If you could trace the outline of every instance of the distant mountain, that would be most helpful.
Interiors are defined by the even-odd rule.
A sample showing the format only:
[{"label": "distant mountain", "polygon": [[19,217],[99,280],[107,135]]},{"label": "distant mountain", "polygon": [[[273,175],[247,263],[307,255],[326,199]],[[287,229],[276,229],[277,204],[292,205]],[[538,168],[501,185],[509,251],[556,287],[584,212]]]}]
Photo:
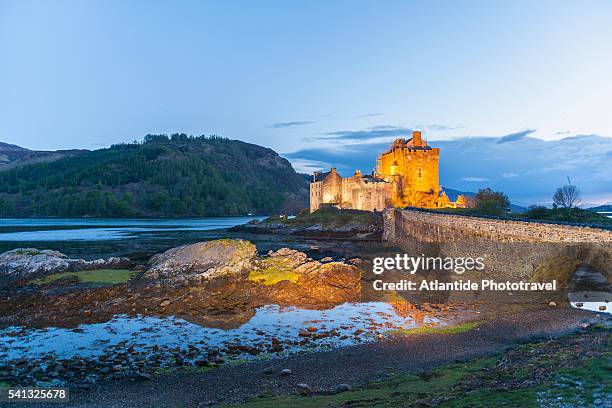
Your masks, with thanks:
[{"label": "distant mountain", "polygon": [[311,183],[313,180],[313,175],[304,173],[299,173],[297,174],[304,178],[307,182],[307,183]]},{"label": "distant mountain", "polygon": [[476,193],[472,192],[462,191],[450,188],[445,187],[441,187],[447,195],[449,197],[450,201],[456,201],[458,196],[460,195],[464,195],[468,197],[475,197]]},{"label": "distant mountain", "polygon": [[[170,137],[163,135],[148,135],[142,143],[123,144],[92,151],[83,151],[50,161],[22,165],[0,172],[0,216],[82,216],[105,217],[128,216],[206,216],[295,213],[308,205],[308,185],[304,177],[296,173],[289,162],[270,149],[244,142],[216,137],[194,137],[176,133]],[[11,145],[4,145],[6,156],[22,161],[29,151]]]},{"label": "distant mountain", "polygon": [[18,167],[30,164],[55,161],[67,157],[76,155],[88,151],[76,149],[70,150],[46,151],[34,151],[16,145],[0,142],[0,171]]},{"label": "distant mountain", "polygon": [[602,205],[594,207],[589,208],[586,210],[597,212],[612,212],[612,204],[608,204],[606,205]]},{"label": "distant mountain", "polygon": [[[477,193],[473,192],[456,190],[451,188],[443,187],[443,191],[444,190],[451,201],[455,201],[459,195],[464,195],[468,197],[475,197]],[[522,213],[527,211],[527,208],[511,203],[510,206],[510,211],[514,213]]]}]

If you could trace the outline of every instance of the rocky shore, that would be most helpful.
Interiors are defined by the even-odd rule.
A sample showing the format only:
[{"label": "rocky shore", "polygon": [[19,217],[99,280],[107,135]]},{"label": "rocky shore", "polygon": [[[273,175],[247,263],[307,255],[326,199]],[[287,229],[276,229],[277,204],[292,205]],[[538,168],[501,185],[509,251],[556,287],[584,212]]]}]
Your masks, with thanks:
[{"label": "rocky shore", "polygon": [[365,211],[351,210],[342,210],[334,208],[325,208],[311,214],[302,214],[294,218],[280,217],[271,217],[261,221],[255,220],[248,223],[231,228],[230,231],[249,233],[291,235],[323,239],[346,239],[368,241],[378,241],[382,238],[383,226],[382,214]]},{"label": "rocky shore", "polygon": [[[246,402],[246,406],[358,406],[364,402],[392,407],[411,401],[410,406],[437,406],[441,401],[465,398],[474,392],[487,391],[486,399],[480,400],[486,406],[498,406],[492,399],[498,393],[500,398],[510,404],[512,393],[521,393],[542,386],[551,391],[567,389],[586,401],[605,401],[610,395],[609,384],[600,379],[606,375],[605,367],[587,373],[594,376],[595,384],[591,378],[555,377],[557,371],[588,364],[593,358],[605,362],[604,355],[610,348],[610,319],[573,309],[541,307],[501,316],[470,331],[453,335],[439,334],[391,337],[378,342],[294,356],[255,360],[241,364],[223,365],[196,370],[173,371],[165,374],[101,382],[94,387],[72,388],[70,406],[81,407],[122,406],[141,407],[178,405],[187,407],[220,406]],[[582,390],[566,384],[570,379],[595,387]],[[437,389],[436,378],[444,378],[441,388]],[[448,372],[451,376],[451,381],[444,379]],[[509,406],[525,406],[519,402]]]},{"label": "rocky shore", "polygon": [[102,269],[119,269],[130,268],[134,266],[133,262],[126,258],[113,257],[88,261],[81,259],[73,259],[57,251],[49,250],[41,250],[33,248],[20,248],[0,254],[0,287],[10,285],[14,282],[22,280],[30,280],[47,276],[53,274],[65,272]]},{"label": "rocky shore", "polygon": [[[360,299],[362,271],[354,264],[358,261],[337,262],[330,259],[313,260],[302,252],[286,248],[259,257],[254,245],[248,241],[223,239],[193,244],[171,249],[154,257],[145,265],[135,266],[130,279],[125,283],[110,285],[84,285],[76,275],[68,275],[56,280],[48,280],[57,272],[76,269],[80,266],[91,267],[127,266],[127,260],[89,261],[70,259],[54,251],[16,250],[0,255],[4,259],[11,259],[10,265],[17,265],[19,274],[5,264],[4,277],[13,279],[0,288],[0,325],[46,326],[71,327],[81,324],[105,321],[118,314],[137,315],[178,316],[190,321],[228,327],[248,320],[255,308],[268,304],[291,305],[305,307],[322,307]],[[47,277],[48,283],[36,282],[33,278]]]},{"label": "rocky shore", "polygon": [[[73,406],[112,406],[127,398],[130,406],[170,405],[179,400],[181,405],[194,406],[234,403],[271,392],[282,395],[320,396],[346,393],[394,372],[427,370],[456,360],[497,353],[514,342],[559,335],[602,324],[609,326],[609,319],[564,307],[537,305],[514,308],[448,302],[411,304],[400,296],[371,297],[364,259],[332,257],[313,259],[304,252],[287,247],[261,254],[251,242],[241,239],[222,239],[179,246],[152,257],[140,265],[123,258],[111,258],[92,261],[70,258],[56,251],[17,249],[0,255],[0,327],[4,344],[0,348],[0,383],[27,386],[70,386]],[[239,333],[258,313],[274,304],[281,309],[330,310],[340,305],[362,302],[364,295],[368,301],[379,300],[390,309],[342,317],[342,311],[329,320],[298,316],[284,328],[257,326]],[[26,357],[34,345],[32,338],[95,336],[101,331],[111,335],[97,341],[95,354],[86,350],[62,357],[43,352],[32,358]],[[174,335],[191,324],[208,329],[190,336],[187,344],[164,344],[154,339]],[[122,333],[114,332],[123,325],[143,326],[137,331]],[[415,322],[414,330],[396,326],[399,318]],[[179,396],[183,386],[190,387],[191,396],[186,400]],[[228,337],[224,342],[214,342],[222,330]],[[23,357],[16,356],[11,350],[23,350]],[[333,325],[337,318],[346,318],[344,323]],[[122,335],[120,342],[108,340]],[[439,330],[436,322],[445,322]]]}]

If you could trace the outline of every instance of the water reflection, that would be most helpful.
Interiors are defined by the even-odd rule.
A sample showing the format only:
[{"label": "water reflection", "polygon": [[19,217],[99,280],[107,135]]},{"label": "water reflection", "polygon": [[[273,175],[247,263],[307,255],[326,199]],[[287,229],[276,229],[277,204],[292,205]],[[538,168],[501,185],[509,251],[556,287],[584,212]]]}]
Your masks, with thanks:
[{"label": "water reflection", "polygon": [[603,313],[612,314],[612,288],[605,276],[587,265],[580,265],[574,273],[570,282],[569,289],[568,299],[572,307]]},{"label": "water reflection", "polygon": [[208,348],[225,349],[236,343],[247,350],[246,355],[253,355],[253,349],[263,352],[271,351],[267,347],[273,337],[277,340],[286,354],[306,348],[336,347],[370,341],[390,330],[414,328],[418,325],[443,324],[439,318],[431,316],[416,320],[408,315],[401,316],[391,304],[380,302],[364,303],[346,303],[327,310],[312,310],[274,305],[268,305],[257,309],[253,317],[238,328],[224,330],[217,328],[204,327],[173,316],[164,318],[148,316],[129,317],[121,315],[103,323],[81,325],[75,329],[54,328],[32,329],[9,327],[0,331],[0,359],[11,360],[24,357],[31,359],[51,354],[59,358],[70,358],[76,356],[95,357],[115,348],[125,349],[132,348],[138,351],[145,351],[151,347],[184,350],[195,344],[204,345]]}]

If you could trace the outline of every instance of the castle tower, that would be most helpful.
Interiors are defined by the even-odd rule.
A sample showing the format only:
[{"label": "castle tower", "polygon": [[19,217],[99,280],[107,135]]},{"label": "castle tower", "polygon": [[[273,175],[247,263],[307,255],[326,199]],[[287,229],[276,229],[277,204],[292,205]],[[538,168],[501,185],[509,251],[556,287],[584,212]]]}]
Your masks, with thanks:
[{"label": "castle tower", "polygon": [[397,139],[388,151],[380,155],[378,161],[379,165],[378,172],[385,180],[396,184],[394,195],[392,199],[395,206],[413,206],[429,208],[436,208],[438,196],[440,191],[438,165],[439,155],[439,149],[430,147],[423,139],[421,131],[414,131],[410,140]]}]

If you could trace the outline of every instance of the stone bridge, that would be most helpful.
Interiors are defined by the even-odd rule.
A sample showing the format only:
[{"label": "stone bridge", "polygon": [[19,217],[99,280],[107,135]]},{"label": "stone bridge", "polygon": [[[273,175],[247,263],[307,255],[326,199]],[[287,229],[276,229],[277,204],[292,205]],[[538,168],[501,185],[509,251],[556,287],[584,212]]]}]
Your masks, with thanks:
[{"label": "stone bridge", "polygon": [[612,231],[586,227],[485,218],[446,214],[415,210],[387,209],[384,213],[384,239],[391,245],[400,248],[412,256],[471,257],[483,257],[485,261],[484,278],[518,280],[549,279],[556,278],[561,284],[567,283],[579,265],[586,265],[600,272],[607,278],[608,282],[612,282]]}]

